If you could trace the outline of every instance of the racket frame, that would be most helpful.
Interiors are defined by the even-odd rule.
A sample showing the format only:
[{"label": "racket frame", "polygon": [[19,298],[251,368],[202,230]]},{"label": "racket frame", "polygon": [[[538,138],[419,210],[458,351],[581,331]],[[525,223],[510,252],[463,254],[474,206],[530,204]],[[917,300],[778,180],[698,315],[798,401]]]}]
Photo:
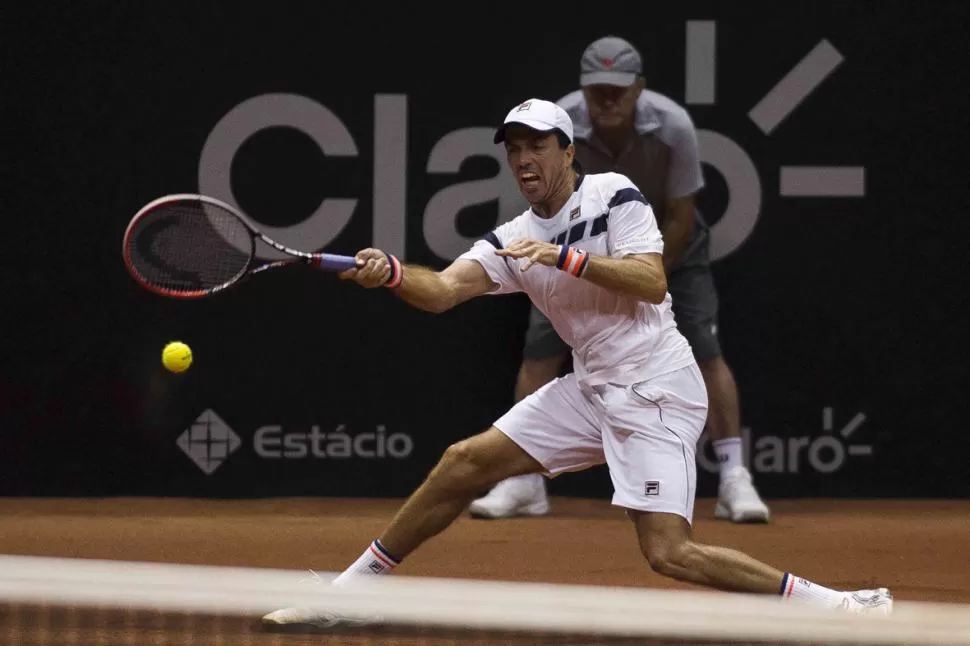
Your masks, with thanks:
[{"label": "racket frame", "polygon": [[[214,295],[240,282],[249,276],[274,268],[296,264],[307,264],[325,271],[338,272],[357,266],[355,257],[324,253],[312,253],[294,249],[280,243],[268,237],[249,221],[238,209],[223,201],[206,195],[189,193],[177,193],[156,198],[139,209],[131,219],[125,230],[122,243],[122,256],[129,274],[144,288],[159,295],[179,299],[195,299]],[[249,259],[244,267],[232,278],[214,287],[200,290],[174,290],[151,284],[136,269],[130,253],[130,241],[131,235],[138,223],[158,208],[165,205],[185,201],[201,202],[221,209],[234,216],[245,226],[250,233]],[[292,257],[265,263],[254,267],[256,260],[256,242],[257,238],[271,247]]]}]

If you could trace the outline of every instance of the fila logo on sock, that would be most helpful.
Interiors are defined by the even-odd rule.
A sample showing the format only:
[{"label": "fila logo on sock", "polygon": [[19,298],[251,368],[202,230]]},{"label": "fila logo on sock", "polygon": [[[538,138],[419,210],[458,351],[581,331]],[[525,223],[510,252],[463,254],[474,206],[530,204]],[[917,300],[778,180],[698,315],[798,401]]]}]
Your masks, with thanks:
[{"label": "fila logo on sock", "polygon": [[644,495],[650,496],[659,495],[660,491],[660,482],[655,480],[645,482]]},{"label": "fila logo on sock", "polygon": [[379,574],[386,569],[384,565],[376,560],[369,564],[368,568],[376,574]]}]

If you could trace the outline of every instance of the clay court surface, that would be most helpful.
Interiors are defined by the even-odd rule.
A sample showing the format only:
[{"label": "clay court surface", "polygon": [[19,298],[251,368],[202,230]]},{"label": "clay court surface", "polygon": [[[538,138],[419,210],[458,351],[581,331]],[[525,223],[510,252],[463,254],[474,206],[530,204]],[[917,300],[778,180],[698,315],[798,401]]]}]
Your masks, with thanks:
[{"label": "clay court surface", "polygon": [[[381,532],[401,500],[301,498],[246,500],[150,499],[113,498],[109,499],[0,499],[0,553],[179,563],[341,571]],[[891,587],[897,599],[970,603],[970,570],[966,551],[970,534],[970,501],[843,501],[809,500],[774,501],[771,525],[735,525],[713,520],[713,500],[699,500],[696,508],[695,539],[740,549],[760,559],[830,587],[853,589],[878,585]],[[498,521],[474,520],[466,517],[417,551],[396,571],[404,575],[668,588],[689,588],[653,574],[639,553],[632,528],[621,512],[604,501],[554,498],[552,513],[547,517]],[[250,634],[250,628],[226,628],[240,633],[221,637],[223,644],[357,644],[530,643],[493,635],[469,639],[429,634],[307,636]],[[70,628],[74,632],[67,641],[54,618],[44,643],[185,643],[184,637],[169,642],[158,627],[136,622],[123,635],[120,627],[99,627],[99,642],[86,632],[83,622]],[[9,630],[10,610],[0,616],[0,635]],[[532,637],[531,643],[573,643],[560,639]],[[12,643],[34,644],[38,638],[23,634]]]}]

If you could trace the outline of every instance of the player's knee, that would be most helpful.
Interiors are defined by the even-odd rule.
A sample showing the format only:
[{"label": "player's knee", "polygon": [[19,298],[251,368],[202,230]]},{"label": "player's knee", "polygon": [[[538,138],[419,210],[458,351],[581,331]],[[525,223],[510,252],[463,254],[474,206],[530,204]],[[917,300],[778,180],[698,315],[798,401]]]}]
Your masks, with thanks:
[{"label": "player's knee", "polygon": [[674,568],[674,563],[673,550],[662,544],[651,544],[643,547],[642,551],[652,570],[664,576],[671,576]]},{"label": "player's knee", "polygon": [[462,440],[451,445],[446,449],[432,475],[438,485],[457,492],[477,490],[485,476],[486,466],[485,462],[476,450],[471,442],[467,440]]},{"label": "player's knee", "polygon": [[664,576],[675,578],[680,578],[684,572],[692,570],[697,557],[695,546],[689,541],[674,541],[662,539],[658,540],[648,540],[641,544],[641,549],[652,570]]}]

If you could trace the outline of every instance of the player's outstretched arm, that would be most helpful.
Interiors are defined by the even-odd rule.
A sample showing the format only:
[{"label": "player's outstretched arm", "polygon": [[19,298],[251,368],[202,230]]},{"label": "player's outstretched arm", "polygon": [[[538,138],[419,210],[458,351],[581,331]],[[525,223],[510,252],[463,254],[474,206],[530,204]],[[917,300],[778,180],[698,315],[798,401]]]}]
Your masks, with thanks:
[{"label": "player's outstretched arm", "polygon": [[394,257],[376,249],[363,249],[355,255],[359,266],[339,274],[340,278],[353,280],[366,288],[385,286],[391,288],[403,300],[420,309],[435,313],[444,312],[469,299],[488,293],[497,287],[479,263],[467,260],[457,260],[441,272],[419,265],[401,264]]}]

